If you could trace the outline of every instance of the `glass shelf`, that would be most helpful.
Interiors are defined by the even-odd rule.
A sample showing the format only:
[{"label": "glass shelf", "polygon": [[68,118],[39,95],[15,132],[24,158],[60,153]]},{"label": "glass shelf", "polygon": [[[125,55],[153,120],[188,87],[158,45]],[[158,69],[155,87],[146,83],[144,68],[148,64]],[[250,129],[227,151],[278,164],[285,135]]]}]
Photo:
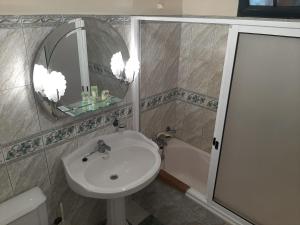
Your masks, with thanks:
[{"label": "glass shelf", "polygon": [[122,101],[123,100],[117,97],[111,96],[104,100],[97,100],[95,101],[91,99],[88,101],[81,101],[71,104],[67,106],[59,106],[58,109],[67,114],[73,117],[78,116],[84,113],[94,111],[99,109],[109,107],[107,106],[113,105]]}]

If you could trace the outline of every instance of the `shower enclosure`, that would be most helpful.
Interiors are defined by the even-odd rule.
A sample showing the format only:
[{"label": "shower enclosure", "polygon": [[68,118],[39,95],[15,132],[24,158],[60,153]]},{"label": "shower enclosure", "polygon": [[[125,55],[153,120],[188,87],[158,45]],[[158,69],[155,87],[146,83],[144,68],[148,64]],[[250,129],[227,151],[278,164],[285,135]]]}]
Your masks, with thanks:
[{"label": "shower enclosure", "polygon": [[[189,136],[198,130],[196,122],[203,118],[214,121],[214,114],[200,113],[195,107],[187,117],[181,117],[188,107],[176,103],[189,104],[183,96],[190,95],[196,99],[199,78],[207,82],[207,77],[195,76],[188,80],[185,74],[210,74],[213,70],[207,70],[207,64],[217,57],[207,58],[213,52],[218,52],[221,48],[212,50],[220,41],[211,44],[211,39],[217,37],[220,32],[211,34],[212,24],[217,24],[217,29],[226,24],[229,29],[220,95],[215,96],[219,100],[212,148],[210,155],[207,191],[201,194],[187,191],[186,195],[222,218],[234,224],[245,225],[300,225],[300,23],[291,21],[245,20],[229,19],[158,17],[133,17],[132,22],[135,26],[132,32],[138,37],[140,33],[146,33],[142,42],[136,42],[137,55],[141,51],[150,67],[143,71],[143,60],[141,60],[141,77],[135,80],[135,93],[144,100],[133,106],[135,128],[151,135],[154,131],[159,132],[169,125],[178,128],[178,124],[191,124],[185,131]],[[197,157],[187,154],[187,149],[183,149],[181,139],[171,141],[167,147],[175,149],[173,158],[170,151],[166,153],[167,160],[172,161],[173,171],[183,164],[189,164],[188,170],[191,166],[203,164]],[[165,67],[167,63],[161,63],[162,60],[178,56],[183,60],[182,68],[178,70],[178,80],[174,79],[174,70],[166,74],[166,82],[162,74],[165,70],[152,69],[154,61],[159,66]],[[186,170],[181,169],[177,178],[188,183],[189,176],[184,175]],[[204,170],[193,167],[191,174],[201,174]],[[197,65],[191,69],[184,66],[192,60]],[[188,82],[197,90],[179,86]],[[190,24],[199,24],[200,29],[190,29]],[[152,38],[158,37],[154,42],[155,48],[150,48]],[[139,27],[140,23],[152,22],[156,23]],[[189,41],[191,52],[186,51]],[[180,23],[182,32],[177,35]],[[203,47],[203,51],[197,52],[198,47]],[[145,89],[152,93],[145,96]],[[195,36],[189,34],[198,30]],[[159,27],[164,26],[165,34]],[[169,65],[177,64],[168,60]],[[159,55],[156,49],[162,49]],[[139,81],[142,85],[139,93]],[[163,86],[167,90],[160,90]]]},{"label": "shower enclosure", "polygon": [[214,144],[210,168],[208,204],[241,224],[270,225],[300,225],[300,109],[300,30],[291,28],[245,26],[233,25],[229,33],[229,39],[226,56],[215,133]]}]

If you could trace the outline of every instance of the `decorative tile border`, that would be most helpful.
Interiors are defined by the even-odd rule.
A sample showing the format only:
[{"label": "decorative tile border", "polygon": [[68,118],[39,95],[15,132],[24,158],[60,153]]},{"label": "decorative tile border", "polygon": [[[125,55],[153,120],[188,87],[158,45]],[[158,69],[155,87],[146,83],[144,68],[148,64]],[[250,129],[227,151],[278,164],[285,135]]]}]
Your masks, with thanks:
[{"label": "decorative tile border", "polygon": [[110,125],[114,119],[124,119],[128,118],[132,116],[132,104],[124,105],[118,107],[101,113],[101,114],[70,124],[60,128],[42,132],[35,135],[24,140],[15,142],[11,144],[6,145],[2,150],[4,159],[1,158],[2,154],[0,150],[0,164],[7,162],[39,152],[41,149],[55,146],[66,142],[78,136],[86,134],[91,132],[97,129]]},{"label": "decorative tile border", "polygon": [[165,104],[175,100],[179,100],[183,102],[195,105],[201,107],[205,108],[212,111],[217,111],[218,105],[218,99],[208,96],[180,88],[175,88],[168,91],[152,96],[142,99],[140,103],[141,111],[145,111],[153,109],[163,104]]},{"label": "decorative tile border", "polygon": [[201,107],[205,108],[212,111],[217,111],[218,105],[218,99],[208,96],[194,92],[190,91],[180,88],[178,88],[178,93],[177,100],[178,100],[195,105]]},{"label": "decorative tile border", "polygon": [[23,15],[19,16],[11,15],[3,15],[5,16],[0,16],[0,27],[4,27],[6,28],[20,26],[20,25],[27,26],[52,26],[61,24],[66,22],[72,19],[80,17],[93,17],[108,23],[113,24],[120,24],[129,23],[130,21],[130,16],[123,16],[113,15],[109,16],[99,15]]},{"label": "decorative tile border", "polygon": [[37,152],[43,148],[43,137],[41,136],[37,136],[37,137],[17,143],[11,146],[9,146],[3,150],[4,160],[7,162],[12,160],[23,156],[29,154],[36,152]]},{"label": "decorative tile border", "polygon": [[43,134],[44,146],[46,147],[62,142],[72,138],[76,136],[76,126],[74,125],[70,125],[72,126],[66,127],[52,131],[49,132],[44,135]]},{"label": "decorative tile border", "polygon": [[140,109],[142,112],[145,111],[155,108],[163,104],[164,104],[168,103],[177,99],[178,93],[178,88],[174,88],[165,92],[160,93],[156,95],[141,99],[140,104]]},{"label": "decorative tile border", "polygon": [[[0,158],[0,163],[7,162],[35,153],[44,148],[52,147],[61,144],[78,136],[86,134],[98,129],[112,124],[115,118],[121,119],[125,119],[132,116],[132,104],[120,106],[116,108],[105,111],[100,114],[91,117],[60,128],[42,132],[29,137],[24,140],[20,140],[10,144],[8,144],[2,149],[4,160]],[[204,95],[179,88],[175,88],[165,92],[142,99],[140,103],[141,112],[153,109],[163,104],[178,100],[201,107],[214,111],[216,111],[218,107],[218,100],[214,98]]]},{"label": "decorative tile border", "polygon": [[[35,135],[24,140],[18,141],[11,144],[7,144],[3,149],[4,161],[7,162],[14,160],[39,151],[39,150],[61,144],[78,136],[86,134],[103,127],[110,125],[115,118],[122,119],[128,118],[132,116],[132,105],[128,104],[103,112],[99,115],[95,115],[89,118],[78,121],[60,128],[42,132]],[[175,88],[165,92],[142,99],[140,103],[141,112],[153,109],[163,104],[178,100],[201,107],[214,111],[216,111],[218,106],[218,100],[214,98],[179,88]],[[3,163],[3,159],[0,158],[0,164]]]}]

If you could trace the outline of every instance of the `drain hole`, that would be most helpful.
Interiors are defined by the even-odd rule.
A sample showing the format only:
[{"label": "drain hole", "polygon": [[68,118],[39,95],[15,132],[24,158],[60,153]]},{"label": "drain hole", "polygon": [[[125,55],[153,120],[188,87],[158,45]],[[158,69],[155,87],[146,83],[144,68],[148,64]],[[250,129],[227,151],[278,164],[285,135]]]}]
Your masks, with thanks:
[{"label": "drain hole", "polygon": [[119,176],[115,174],[113,175],[111,175],[110,178],[111,180],[115,180],[119,178]]}]

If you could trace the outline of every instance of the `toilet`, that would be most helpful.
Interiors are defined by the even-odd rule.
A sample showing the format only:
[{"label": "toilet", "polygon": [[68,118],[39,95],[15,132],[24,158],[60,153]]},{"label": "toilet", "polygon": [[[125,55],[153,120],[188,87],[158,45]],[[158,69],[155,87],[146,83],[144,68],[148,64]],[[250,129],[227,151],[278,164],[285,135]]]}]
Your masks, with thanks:
[{"label": "toilet", "polygon": [[32,189],[10,199],[0,204],[0,225],[48,225],[48,219],[46,203],[46,197],[40,188],[36,187]]}]

